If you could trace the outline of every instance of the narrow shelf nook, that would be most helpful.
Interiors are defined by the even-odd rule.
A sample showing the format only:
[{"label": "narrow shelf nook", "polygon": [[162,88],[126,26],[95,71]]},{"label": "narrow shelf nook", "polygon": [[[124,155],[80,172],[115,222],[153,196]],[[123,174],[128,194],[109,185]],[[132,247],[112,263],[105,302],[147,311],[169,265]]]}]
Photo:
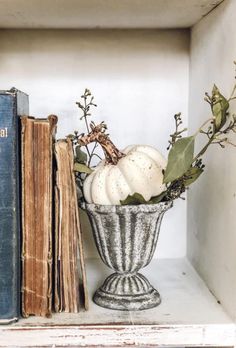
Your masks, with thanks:
[{"label": "narrow shelf nook", "polygon": [[[86,0],[33,1],[14,1],[1,0],[0,5],[0,63],[1,89],[9,89],[14,86],[30,94],[31,115],[42,117],[52,112],[59,115],[58,138],[64,137],[74,131],[78,125],[78,111],[75,104],[85,87],[91,88],[99,107],[95,120],[105,120],[116,144],[121,148],[136,142],[156,146],[165,156],[168,137],[173,128],[172,116],[181,110],[186,125],[191,133],[199,127],[209,111],[203,100],[205,91],[210,91],[214,82],[229,96],[233,82],[233,62],[236,58],[235,31],[236,0],[165,0],[130,0],[93,0],[91,6]],[[205,159],[206,171],[201,179],[189,190],[186,201],[178,201],[163,220],[157,250],[150,265],[141,271],[161,294],[162,302],[160,306],[145,311],[131,312],[108,310],[92,303],[92,295],[110,271],[97,257],[88,223],[84,224],[84,238],[90,307],[89,312],[53,314],[52,318],[30,317],[9,325],[0,325],[0,347],[102,347],[125,347],[129,346],[152,347],[207,347],[236,347],[236,270],[235,233],[236,229],[235,208],[235,147],[221,152],[214,148]]]}]

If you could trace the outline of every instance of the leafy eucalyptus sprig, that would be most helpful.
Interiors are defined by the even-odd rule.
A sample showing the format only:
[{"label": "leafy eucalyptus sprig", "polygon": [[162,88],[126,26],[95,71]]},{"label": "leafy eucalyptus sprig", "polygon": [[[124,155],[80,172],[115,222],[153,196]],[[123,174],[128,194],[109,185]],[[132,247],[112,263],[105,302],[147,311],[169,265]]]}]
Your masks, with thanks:
[{"label": "leafy eucalyptus sprig", "polygon": [[[169,144],[167,150],[169,150],[167,166],[164,175],[163,181],[166,185],[166,190],[159,195],[147,201],[138,193],[129,196],[120,203],[124,205],[131,204],[150,204],[173,200],[177,198],[183,198],[182,195],[190,185],[196,181],[203,172],[205,166],[202,161],[202,157],[208,149],[210,145],[217,144],[222,148],[224,148],[226,144],[236,146],[228,137],[228,134],[232,132],[236,134],[236,115],[229,113],[230,102],[236,98],[236,83],[229,99],[226,99],[221,93],[217,86],[214,84],[211,96],[207,93],[205,95],[205,99],[209,104],[211,108],[212,117],[205,121],[199,129],[191,136],[183,137],[183,134],[188,128],[180,129],[182,123],[181,113],[174,115],[175,125],[175,131],[170,136]],[[207,136],[207,142],[199,152],[194,156],[195,139],[200,134]]]},{"label": "leafy eucalyptus sprig", "polygon": [[[167,184],[167,188],[165,198],[168,200],[180,197],[187,187],[197,180],[204,170],[204,166],[202,163],[202,157],[205,153],[210,145],[217,144],[223,148],[228,144],[235,146],[228,138],[228,134],[232,132],[236,133],[236,116],[229,113],[230,100],[231,101],[236,98],[235,93],[236,89],[236,85],[234,86],[233,91],[229,99],[226,99],[221,93],[217,86],[214,85],[211,96],[206,93],[205,100],[210,104],[212,115],[212,117],[201,126],[194,135],[186,137],[182,137],[173,143],[168,156],[168,162],[167,167],[164,173],[164,183]],[[194,150],[195,140],[198,134],[204,134],[207,138],[207,142],[199,152],[194,157]],[[205,131],[205,126],[209,124],[206,130]]]},{"label": "leafy eucalyptus sprig", "polygon": [[[236,133],[236,115],[229,113],[230,102],[236,98],[236,83],[228,100],[225,98],[216,85],[213,86],[211,95],[205,93],[205,101],[210,105],[211,113],[211,117],[205,121],[193,135],[184,137],[183,135],[187,130],[187,128],[182,128],[183,123],[181,113],[174,115],[175,129],[168,143],[168,157],[167,166],[163,174],[163,181],[166,185],[166,190],[159,195],[147,201],[138,192],[128,196],[125,200],[121,201],[121,205],[134,204],[153,204],[178,198],[183,198],[182,195],[190,185],[196,181],[203,172],[205,166],[203,163],[202,157],[211,145],[219,145],[222,149],[227,145],[236,146],[227,136],[231,133]],[[125,155],[114,146],[106,131],[107,128],[104,122],[98,125],[93,122],[88,123],[88,119],[91,115],[91,108],[97,106],[94,102],[94,98],[91,94],[90,90],[86,89],[84,93],[81,97],[81,101],[76,103],[82,112],[80,119],[85,121],[87,134],[76,132],[70,136],[74,145],[75,159],[75,170],[78,183],[83,196],[83,180],[92,172],[91,163],[93,157],[101,158],[95,151],[99,143],[104,150],[106,162],[114,164]],[[195,152],[195,140],[200,134],[205,136],[207,140],[205,144],[196,155]],[[94,143],[92,148],[88,147],[91,142]],[[85,148],[85,153],[81,148]],[[109,154],[108,158],[105,154]]]}]

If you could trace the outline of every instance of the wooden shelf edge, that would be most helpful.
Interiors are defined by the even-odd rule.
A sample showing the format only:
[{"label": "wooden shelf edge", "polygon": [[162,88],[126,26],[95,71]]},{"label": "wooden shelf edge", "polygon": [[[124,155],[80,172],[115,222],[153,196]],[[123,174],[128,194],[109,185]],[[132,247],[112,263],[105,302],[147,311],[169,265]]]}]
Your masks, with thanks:
[{"label": "wooden shelf edge", "polygon": [[201,347],[205,346],[226,347],[236,347],[236,324],[209,324],[205,325],[108,325],[52,326],[20,326],[16,327],[10,326],[0,326],[0,347],[73,347],[85,346],[88,347],[114,347],[143,346],[147,347],[168,346]]},{"label": "wooden shelf edge", "polygon": [[134,0],[127,1],[95,0],[90,4],[85,0],[59,0],[55,1],[45,0],[36,0],[29,6],[29,0],[0,0],[0,24],[1,28],[18,29],[94,29],[100,28],[105,29],[135,29],[139,28],[143,29],[170,28],[189,28],[200,20],[224,0],[167,0],[163,1],[149,0],[144,1]]}]

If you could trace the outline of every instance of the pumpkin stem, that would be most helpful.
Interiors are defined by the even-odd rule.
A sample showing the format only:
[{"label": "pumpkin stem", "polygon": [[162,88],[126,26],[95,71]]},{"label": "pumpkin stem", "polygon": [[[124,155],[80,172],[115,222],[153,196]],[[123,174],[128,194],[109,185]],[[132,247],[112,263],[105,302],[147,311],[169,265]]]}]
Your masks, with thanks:
[{"label": "pumpkin stem", "polygon": [[107,128],[106,124],[103,122],[98,125],[95,125],[92,121],[90,124],[91,131],[86,135],[82,135],[79,139],[79,144],[83,146],[85,146],[93,142],[98,142],[101,146],[103,150],[105,155],[106,163],[112,164],[116,165],[118,163],[119,159],[125,156],[121,151],[119,151],[110,139],[108,134],[105,133]]}]

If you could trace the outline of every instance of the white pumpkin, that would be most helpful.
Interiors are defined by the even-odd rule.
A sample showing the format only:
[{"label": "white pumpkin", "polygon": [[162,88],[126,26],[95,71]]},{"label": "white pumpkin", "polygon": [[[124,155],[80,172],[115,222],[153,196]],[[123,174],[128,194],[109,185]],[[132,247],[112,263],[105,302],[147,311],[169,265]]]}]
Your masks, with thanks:
[{"label": "white pumpkin", "polygon": [[132,145],[127,147],[122,152],[127,155],[119,159],[118,164],[106,164],[105,160],[101,161],[91,174],[85,179],[83,187],[85,200],[90,203],[105,205],[120,205],[120,200],[124,200],[129,195],[136,193],[136,192],[140,194],[148,201],[151,197],[156,196],[163,192],[167,188],[163,183],[163,171],[166,167],[167,163],[166,159],[161,155],[159,151],[152,147],[147,145]]}]

